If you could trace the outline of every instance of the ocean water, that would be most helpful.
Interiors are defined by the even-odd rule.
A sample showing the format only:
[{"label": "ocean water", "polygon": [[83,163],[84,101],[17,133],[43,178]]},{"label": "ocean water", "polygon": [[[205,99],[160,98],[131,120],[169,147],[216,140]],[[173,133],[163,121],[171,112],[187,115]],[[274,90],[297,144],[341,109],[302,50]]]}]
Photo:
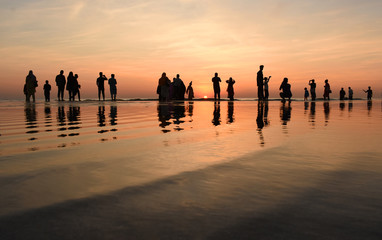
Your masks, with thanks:
[{"label": "ocean water", "polygon": [[358,101],[321,101],[313,102],[293,101],[289,103],[248,101],[222,102],[205,101],[161,103],[149,101],[100,102],[96,101],[72,102],[59,102],[28,104],[17,101],[0,101],[0,224],[0,239],[381,239],[382,205],[382,106],[380,100]]}]

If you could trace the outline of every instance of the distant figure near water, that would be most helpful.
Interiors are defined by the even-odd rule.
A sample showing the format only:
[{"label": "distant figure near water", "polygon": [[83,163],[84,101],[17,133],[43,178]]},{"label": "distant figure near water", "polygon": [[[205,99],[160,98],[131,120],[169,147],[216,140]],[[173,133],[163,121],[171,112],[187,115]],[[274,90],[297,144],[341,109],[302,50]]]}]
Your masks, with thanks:
[{"label": "distant figure near water", "polygon": [[47,79],[43,87],[44,91],[44,95],[45,99],[46,102],[50,102],[50,97],[51,85],[50,85],[48,80]]},{"label": "distant figure near water", "polygon": [[328,79],[325,80],[324,91],[324,95],[323,93],[324,100],[330,100],[329,94],[332,92],[330,88],[330,86],[328,82]]},{"label": "distant figure near water", "polygon": [[316,84],[314,79],[310,80],[309,81],[310,89],[311,97],[312,101],[315,101],[316,97]]},{"label": "distant figure near water", "polygon": [[268,100],[269,94],[269,88],[268,84],[270,80],[271,76],[267,77],[269,78],[265,77],[264,76],[264,81],[263,85],[264,89],[264,99],[267,100]]},{"label": "distant figure near water", "polygon": [[24,92],[26,96],[26,102],[30,102],[30,98],[32,95],[33,102],[35,102],[35,96],[36,88],[38,85],[35,75],[34,75],[32,70],[30,70],[28,76],[27,74],[26,79],[24,87]]},{"label": "distant figure near water", "polygon": [[233,85],[235,84],[235,80],[231,79],[233,78],[231,76],[228,81],[227,79],[226,82],[228,85],[227,87],[228,97],[230,100],[231,101],[235,100],[234,99],[234,90]]},{"label": "distant figure near water", "polygon": [[194,97],[194,93],[192,85],[192,80],[189,84],[189,86],[187,88],[186,92],[188,95],[188,100],[192,100]]},{"label": "distant figure near water", "polygon": [[117,82],[115,78],[115,74],[111,74],[111,78],[108,81],[108,82],[110,89],[110,93],[111,99],[112,101],[116,101],[117,87],[116,89]]},{"label": "distant figure near water", "polygon": [[218,78],[218,73],[215,73],[215,75],[212,79],[214,92],[214,98],[215,102],[218,96],[218,100],[220,101],[220,86],[219,82],[221,82],[221,80],[219,76]]},{"label": "distant figure near water", "polygon": [[366,94],[367,92],[367,99],[370,100],[372,99],[373,92],[372,91],[370,86],[369,85],[368,90],[363,90]]},{"label": "distant figure near water", "polygon": [[264,66],[262,65],[259,66],[260,70],[257,73],[257,79],[258,95],[258,100],[263,100],[264,96],[263,89],[263,80],[264,80],[263,76],[263,72]]},{"label": "distant figure near water", "polygon": [[309,96],[309,93],[306,87],[304,89],[304,101],[307,101]]},{"label": "distant figure near water", "polygon": [[288,78],[284,78],[282,84],[280,86],[279,90],[282,90],[281,94],[280,92],[280,97],[281,97],[283,102],[285,102],[285,98],[288,98],[289,102],[292,96],[291,90],[291,86],[288,82]]},{"label": "distant figure near water", "polygon": [[180,78],[180,75],[178,74],[177,73],[176,78],[173,79],[173,94],[175,99],[178,100],[184,100],[184,95],[186,91],[186,88],[183,82]]},{"label": "distant figure near water", "polygon": [[168,101],[169,97],[169,89],[171,82],[168,77],[167,77],[165,72],[163,72],[161,77],[158,81],[158,82],[157,94],[159,94],[159,101]]},{"label": "distant figure near water", "polygon": [[69,74],[67,78],[66,90],[68,90],[69,94],[69,101],[74,101],[75,84],[75,78],[73,72],[69,72]]},{"label": "distant figure near water", "polygon": [[81,86],[78,81],[78,74],[75,74],[74,77],[74,83],[73,88],[74,92],[73,101],[75,100],[75,96],[78,95],[78,100],[81,101],[80,96],[80,90],[78,90],[82,87]]},{"label": "distant figure near water", "polygon": [[340,100],[344,100],[345,98],[346,93],[344,89],[342,87],[339,94],[340,94]]},{"label": "distant figure near water", "polygon": [[107,79],[105,75],[104,76],[102,72],[101,73],[100,71],[99,76],[96,81],[96,82],[98,89],[98,96],[99,100],[101,100],[100,97],[102,92],[103,100],[105,100],[104,85],[104,81],[107,81]]},{"label": "distant figure near water", "polygon": [[349,88],[348,86],[348,92],[349,100],[353,100],[353,91],[350,86]]},{"label": "distant figure near water", "polygon": [[57,95],[58,101],[64,101],[64,92],[66,83],[66,79],[64,75],[63,76],[64,72],[65,71],[61,70],[59,75],[57,75],[55,81],[58,88],[58,93]]}]

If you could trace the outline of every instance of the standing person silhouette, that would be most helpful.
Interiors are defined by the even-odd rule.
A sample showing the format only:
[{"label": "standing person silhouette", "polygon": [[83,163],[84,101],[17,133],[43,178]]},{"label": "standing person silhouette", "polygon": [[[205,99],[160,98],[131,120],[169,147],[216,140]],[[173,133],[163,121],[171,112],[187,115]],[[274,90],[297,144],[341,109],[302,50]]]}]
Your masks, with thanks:
[{"label": "standing person silhouette", "polygon": [[349,88],[348,86],[348,92],[349,100],[353,100],[353,91],[350,86]]},{"label": "standing person silhouette", "polygon": [[110,93],[111,99],[112,101],[116,101],[117,87],[116,89],[117,82],[115,78],[115,75],[113,74],[111,74],[111,78],[108,81],[108,83],[110,87]]},{"label": "standing person silhouette", "polygon": [[340,100],[344,100],[345,99],[345,95],[346,95],[345,91],[342,87],[339,94],[340,94]]},{"label": "standing person silhouette", "polygon": [[107,79],[105,75],[104,76],[102,71],[101,73],[100,71],[99,76],[96,81],[96,82],[98,89],[98,97],[100,102],[101,98],[101,94],[102,92],[103,101],[105,100],[104,85],[104,81],[108,80]]},{"label": "standing person silhouette", "polygon": [[265,66],[261,65],[259,67],[260,70],[257,73],[257,79],[258,95],[258,100],[262,100],[264,99],[263,86],[263,71],[264,67]]},{"label": "standing person silhouette", "polygon": [[235,100],[234,99],[234,90],[233,85],[235,84],[235,80],[231,79],[233,78],[231,76],[228,81],[227,79],[226,82],[228,85],[227,87],[228,97],[230,100],[231,101]]},{"label": "standing person silhouette", "polygon": [[168,101],[169,99],[169,90],[171,82],[168,77],[167,77],[165,72],[163,72],[161,77],[158,81],[158,85],[157,92],[159,95],[159,101]]},{"label": "standing person silhouette", "polygon": [[68,90],[69,94],[69,101],[74,101],[75,85],[75,78],[73,74],[73,72],[69,72],[69,74],[67,78],[66,90]]},{"label": "standing person silhouette", "polygon": [[324,91],[324,96],[323,94],[324,100],[328,99],[326,100],[330,100],[329,94],[332,92],[330,88],[330,86],[328,82],[328,79],[325,80]]},{"label": "standing person silhouette", "polygon": [[370,100],[372,99],[373,92],[372,91],[370,86],[369,85],[368,90],[363,90],[366,94],[367,92],[367,99]]},{"label": "standing person silhouette", "polygon": [[81,86],[78,81],[78,74],[75,74],[74,77],[74,85],[73,90],[74,88],[73,98],[73,102],[76,95],[78,95],[78,101],[81,101],[80,96],[80,90],[78,90],[82,87]]},{"label": "standing person silhouette", "polygon": [[304,101],[307,101],[309,96],[309,93],[306,87],[304,89]]},{"label": "standing person silhouette", "polygon": [[310,80],[309,81],[310,89],[311,97],[312,101],[315,101],[316,97],[316,84],[314,79]]},{"label": "standing person silhouette", "polygon": [[51,85],[50,85],[48,80],[47,79],[43,87],[44,91],[44,95],[45,99],[46,102],[50,102],[50,97]]},{"label": "standing person silhouette", "polygon": [[25,83],[26,101],[29,102],[30,102],[30,99],[31,95],[34,103],[35,101],[35,97],[36,87],[38,86],[37,81],[35,75],[34,75],[32,70],[30,70],[28,76],[27,74]]},{"label": "standing person silhouette", "polygon": [[219,82],[221,82],[221,80],[219,76],[218,78],[218,73],[215,73],[215,75],[212,79],[214,92],[214,98],[215,102],[218,96],[218,100],[220,101],[220,86]]},{"label": "standing person silhouette", "polygon": [[263,83],[264,91],[264,99],[267,100],[268,100],[269,94],[269,89],[268,84],[270,80],[271,76],[267,77],[269,78],[265,77],[264,80],[264,85]]},{"label": "standing person silhouette", "polygon": [[58,88],[58,93],[57,95],[58,101],[64,101],[64,92],[66,83],[66,79],[64,75],[63,76],[64,72],[65,71],[61,70],[59,75],[57,75],[55,81]]},{"label": "standing person silhouette", "polygon": [[188,95],[188,100],[192,100],[194,97],[194,93],[192,85],[192,80],[189,84],[189,86],[187,88],[186,92]]}]

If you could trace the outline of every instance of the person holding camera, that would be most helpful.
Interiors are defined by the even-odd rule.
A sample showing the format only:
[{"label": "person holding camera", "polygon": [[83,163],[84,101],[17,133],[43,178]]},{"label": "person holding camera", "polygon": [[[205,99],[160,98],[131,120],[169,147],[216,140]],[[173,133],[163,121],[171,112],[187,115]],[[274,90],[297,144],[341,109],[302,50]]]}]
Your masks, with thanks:
[{"label": "person holding camera", "polygon": [[104,81],[108,80],[107,79],[105,75],[104,76],[102,72],[100,72],[96,82],[98,89],[98,95],[99,101],[101,100],[100,97],[102,92],[103,100],[105,100],[104,85]]}]

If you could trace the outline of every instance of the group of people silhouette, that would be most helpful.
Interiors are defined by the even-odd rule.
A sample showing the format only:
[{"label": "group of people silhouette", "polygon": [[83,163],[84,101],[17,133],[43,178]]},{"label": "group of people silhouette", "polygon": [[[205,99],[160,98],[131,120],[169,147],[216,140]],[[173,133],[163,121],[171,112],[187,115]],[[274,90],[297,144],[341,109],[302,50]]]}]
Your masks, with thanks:
[{"label": "group of people silhouette", "polygon": [[[80,90],[81,86],[78,81],[78,74],[74,74],[74,73],[70,71],[66,79],[65,75],[62,69],[55,79],[56,85],[58,89],[57,93],[57,97],[58,101],[64,101],[64,90],[67,89],[69,96],[69,101],[75,101],[75,96],[78,96],[78,100],[81,101],[80,96]],[[105,99],[104,86],[104,82],[108,80],[108,83],[110,87],[110,95],[112,101],[116,101],[117,87],[116,89],[117,82],[113,73],[109,79],[101,72],[100,72],[96,82],[98,89],[98,97],[101,101],[101,94],[104,101]],[[24,94],[26,97],[26,101],[30,103],[30,98],[32,97],[34,103],[35,99],[36,88],[38,87],[38,83],[37,79],[32,70],[30,70],[25,82],[24,87]],[[48,102],[50,101],[50,97],[51,85],[49,84],[49,80],[46,80],[44,86],[43,86],[45,101]]]},{"label": "group of people silhouette", "polygon": [[[191,101],[194,97],[194,92],[191,81],[187,88],[178,73],[171,83],[165,72],[163,72],[161,77],[158,81],[157,92],[159,96],[159,101],[184,100],[187,93],[187,99]],[[80,90],[81,86],[78,81],[78,75],[70,71],[67,79],[62,69],[59,75],[57,75],[55,80],[58,91],[57,95],[58,101],[64,101],[64,90],[67,89],[69,96],[69,101],[74,101],[77,95],[80,102]],[[116,102],[117,88],[117,81],[114,74],[108,79],[101,71],[96,81],[98,89],[98,99],[105,100],[104,82],[108,81],[110,92],[111,100]],[[271,76],[265,78],[263,73],[264,65],[260,65],[257,75],[258,101],[268,100],[269,96],[269,83]],[[38,82],[32,70],[30,70],[24,85],[24,93],[26,97],[26,101],[29,102],[31,97],[35,103],[35,93],[38,86]],[[287,98],[290,102],[292,97],[291,85],[285,76],[279,88],[281,98],[284,103]],[[214,94],[214,100],[220,100],[220,84],[221,80],[217,72],[212,79]],[[234,101],[234,84],[237,82],[231,77],[226,81],[228,97],[230,101]],[[330,95],[332,92],[327,78],[324,83],[324,87],[323,100],[330,100]],[[312,101],[316,101],[316,83],[313,78],[308,84],[310,87],[310,96]],[[51,87],[47,79],[43,87],[45,99],[49,103]],[[367,99],[371,100],[373,93],[369,85],[368,90],[363,90],[367,95]],[[353,100],[353,89],[348,86],[348,99]],[[340,93],[340,100],[344,100],[346,95],[345,89],[341,88]],[[308,100],[309,96],[309,91],[305,86],[304,91],[304,101]]]}]

